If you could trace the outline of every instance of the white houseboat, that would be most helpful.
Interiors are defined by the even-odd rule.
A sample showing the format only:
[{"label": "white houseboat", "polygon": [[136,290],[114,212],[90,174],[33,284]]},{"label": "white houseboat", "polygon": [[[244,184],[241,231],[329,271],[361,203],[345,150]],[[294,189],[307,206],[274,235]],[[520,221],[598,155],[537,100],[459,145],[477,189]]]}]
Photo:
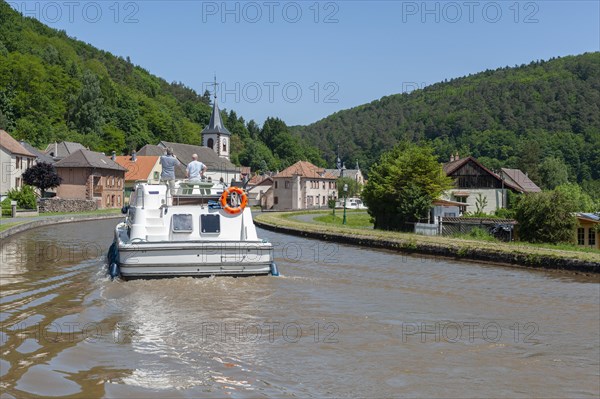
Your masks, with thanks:
[{"label": "white houseboat", "polygon": [[131,197],[125,221],[116,226],[114,241],[108,253],[109,274],[113,277],[119,276],[124,279],[133,278],[228,275],[232,276],[249,275],[279,275],[273,259],[273,249],[272,244],[258,238],[250,209],[246,207],[247,197],[243,189],[236,187],[226,187],[224,183],[175,181],[172,186],[142,182],[137,183]]}]

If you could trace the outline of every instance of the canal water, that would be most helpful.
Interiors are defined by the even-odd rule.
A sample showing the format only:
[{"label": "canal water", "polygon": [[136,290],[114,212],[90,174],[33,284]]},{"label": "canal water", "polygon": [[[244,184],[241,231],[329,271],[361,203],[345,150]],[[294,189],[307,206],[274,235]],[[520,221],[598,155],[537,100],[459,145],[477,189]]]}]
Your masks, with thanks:
[{"label": "canal water", "polygon": [[429,258],[409,257],[390,252],[332,244],[261,231],[260,235],[276,244],[276,255],[282,277],[175,279],[113,282],[106,278],[104,255],[110,243],[115,220],[40,227],[2,242],[0,318],[0,390],[3,398],[62,396],[92,398],[303,397],[598,397],[600,393],[600,295],[598,279]]}]

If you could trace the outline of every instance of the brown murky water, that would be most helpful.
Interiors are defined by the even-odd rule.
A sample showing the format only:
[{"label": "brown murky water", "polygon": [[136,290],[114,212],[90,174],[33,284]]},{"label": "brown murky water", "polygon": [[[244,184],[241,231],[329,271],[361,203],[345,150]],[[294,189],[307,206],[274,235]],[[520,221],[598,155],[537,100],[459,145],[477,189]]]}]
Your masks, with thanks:
[{"label": "brown murky water", "polygon": [[323,243],[261,231],[261,235],[277,244],[278,264],[283,277],[180,279],[122,282],[110,282],[105,276],[104,254],[110,242],[115,221],[59,225],[31,231],[2,243],[0,318],[0,388],[4,397],[68,396],[89,398],[308,397],[595,397],[600,396],[600,291],[597,279],[403,256],[392,253]]}]

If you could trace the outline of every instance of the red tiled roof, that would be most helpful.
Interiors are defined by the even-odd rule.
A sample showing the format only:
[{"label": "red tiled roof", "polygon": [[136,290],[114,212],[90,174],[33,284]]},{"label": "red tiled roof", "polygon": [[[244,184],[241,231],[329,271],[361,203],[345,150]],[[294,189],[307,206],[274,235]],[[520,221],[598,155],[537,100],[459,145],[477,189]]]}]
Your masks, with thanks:
[{"label": "red tiled roof", "polygon": [[317,166],[309,162],[305,161],[299,161],[274,176],[274,178],[280,178],[291,177],[295,175],[299,175],[306,178],[327,179],[335,180],[337,178],[330,173],[325,171],[325,169],[317,167]]},{"label": "red tiled roof", "polygon": [[0,129],[0,146],[8,151],[13,154],[21,155],[26,156],[33,157],[35,158],[36,156],[26,149],[16,140],[5,131]]},{"label": "red tiled roof", "polygon": [[128,170],[125,175],[125,180],[127,181],[146,180],[153,177],[150,175],[153,169],[160,157],[158,156],[141,156],[138,155],[135,162],[131,160],[131,156],[117,156],[115,161]]}]

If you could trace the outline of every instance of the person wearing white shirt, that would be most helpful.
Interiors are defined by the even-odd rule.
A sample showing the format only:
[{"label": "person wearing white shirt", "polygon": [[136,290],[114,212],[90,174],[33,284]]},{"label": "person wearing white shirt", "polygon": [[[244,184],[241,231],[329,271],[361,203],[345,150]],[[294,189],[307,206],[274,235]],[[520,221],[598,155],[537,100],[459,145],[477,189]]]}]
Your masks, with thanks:
[{"label": "person wearing white shirt", "polygon": [[197,153],[192,155],[193,161],[188,164],[186,172],[186,177],[191,181],[199,181],[203,178],[205,173],[207,169],[206,165],[199,161],[198,162],[198,157]]}]

